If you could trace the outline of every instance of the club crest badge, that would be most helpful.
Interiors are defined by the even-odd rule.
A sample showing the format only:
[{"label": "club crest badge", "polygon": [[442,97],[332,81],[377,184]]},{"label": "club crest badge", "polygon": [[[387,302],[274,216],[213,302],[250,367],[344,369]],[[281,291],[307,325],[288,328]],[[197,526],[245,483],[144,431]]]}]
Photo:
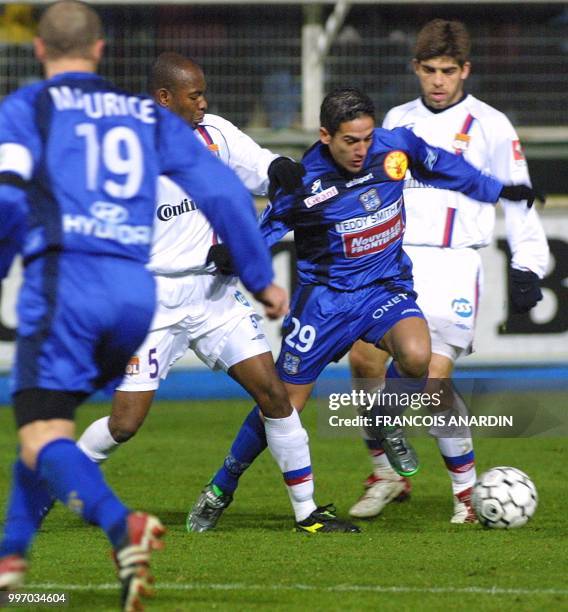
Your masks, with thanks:
[{"label": "club crest badge", "polygon": [[282,366],[285,372],[291,375],[297,375],[299,367],[301,361],[299,357],[292,354],[287,351],[284,355],[284,361]]},{"label": "club crest badge", "polygon": [[368,191],[364,193],[359,196],[359,200],[366,212],[373,212],[379,209],[381,205],[381,201],[376,188],[373,188]]},{"label": "club crest badge", "polygon": [[456,133],[453,144],[454,150],[456,154],[463,154],[468,148],[471,138],[468,134],[462,133]]}]

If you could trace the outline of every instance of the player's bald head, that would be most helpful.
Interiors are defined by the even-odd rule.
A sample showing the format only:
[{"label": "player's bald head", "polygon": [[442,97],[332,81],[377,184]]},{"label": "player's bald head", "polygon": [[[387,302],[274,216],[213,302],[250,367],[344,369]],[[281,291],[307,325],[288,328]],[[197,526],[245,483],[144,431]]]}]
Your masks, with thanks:
[{"label": "player's bald head", "polygon": [[101,20],[95,11],[84,3],[73,0],[62,0],[50,6],[41,16],[38,27],[38,36],[43,42],[49,59],[70,58],[80,58],[91,59],[93,45],[98,41],[103,39],[103,30]]},{"label": "player's bald head", "polygon": [[166,52],[159,55],[152,67],[149,79],[149,88],[151,93],[155,95],[158,90],[163,89],[173,92],[189,81],[203,80],[204,76],[202,68],[193,60],[175,52]]}]

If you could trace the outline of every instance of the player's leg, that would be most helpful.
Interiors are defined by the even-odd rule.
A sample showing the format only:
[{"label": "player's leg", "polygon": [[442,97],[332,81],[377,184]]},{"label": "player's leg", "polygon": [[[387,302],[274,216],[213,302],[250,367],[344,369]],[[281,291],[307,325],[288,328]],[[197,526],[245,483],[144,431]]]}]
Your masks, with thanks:
[{"label": "player's leg", "polygon": [[[443,409],[449,414],[467,415],[467,407],[451,380],[456,360],[471,353],[473,344],[483,271],[479,251],[472,249],[441,249],[426,247],[409,247],[407,251],[414,263],[415,288],[419,295],[418,301],[428,322],[432,343],[432,357],[430,367],[430,385],[443,384],[445,388],[442,395]],[[470,429],[465,426],[455,430],[433,427],[430,432],[435,437],[451,478],[455,509],[452,522],[469,522],[474,520],[469,498],[469,490],[476,481],[473,446]]]},{"label": "player's leg", "polygon": [[[21,445],[20,454],[14,463],[10,498],[7,506],[3,537],[0,543],[0,590],[7,590],[22,586],[27,568],[26,558],[34,537],[39,528],[44,515],[44,508],[51,506],[53,498],[35,467],[37,453],[44,443],[49,443],[54,437],[71,437],[73,433],[73,422],[65,419],[56,419],[48,421],[36,421],[35,426],[29,425],[23,427],[26,444]],[[35,432],[35,437],[30,435]]]},{"label": "player's leg", "polygon": [[[43,505],[52,497],[59,500],[89,523],[99,525],[105,532],[116,551],[122,549],[127,543],[130,517],[131,513],[106,484],[98,466],[92,462],[78,449],[73,438],[74,431],[73,414],[77,405],[85,396],[41,389],[30,389],[17,392],[14,402],[19,427],[20,459],[16,464],[15,477],[4,532],[4,538],[0,547],[0,587],[9,589],[21,585],[26,567],[24,560],[41,521]],[[159,522],[155,526],[157,535]]]},{"label": "player's leg", "polygon": [[[267,446],[283,473],[297,524],[304,521],[317,509],[313,497],[314,488],[307,432],[302,426],[298,412],[302,410],[311,391],[312,384],[302,386],[302,392],[294,395],[299,407],[295,410],[282,383],[277,374],[272,356],[255,316],[251,315],[243,317],[226,340],[224,348],[218,359],[217,365],[225,370],[250,393],[257,403],[245,419],[221,467],[204,489],[188,515],[187,526],[189,531],[207,531],[215,526],[225,508],[230,504],[241,476]],[[197,353],[203,356],[207,353],[206,347],[211,337],[198,342]],[[335,520],[334,530],[340,530],[340,522]]]},{"label": "player's leg", "polygon": [[[99,276],[92,284],[99,294],[98,300],[91,296],[93,307],[84,312],[84,304],[75,317],[87,316],[87,320],[80,320],[81,328],[88,327],[88,321],[96,318],[100,322],[94,329],[96,340],[91,349],[93,353],[89,361],[99,370],[93,382],[94,387],[104,386],[114,388],[123,377],[126,365],[147,334],[152,319],[156,301],[154,278],[138,264],[118,262],[113,259],[102,261],[97,257],[97,271]],[[150,559],[152,551],[163,547],[162,537],[165,531],[157,517],[145,513],[133,512],[124,506],[104,481],[100,467],[92,461],[74,444],[72,448],[81,456],[81,477],[88,482],[86,475],[88,471],[94,482],[99,478],[107,490],[105,500],[113,497],[126,511],[126,522],[112,531],[104,529],[113,546],[113,555],[122,589],[121,594],[122,605],[127,609],[135,609],[141,606],[141,598],[152,593],[154,580],[150,568]],[[93,508],[88,513],[100,527],[108,521],[107,512]],[[101,304],[100,291],[104,295],[112,296],[113,300]]]},{"label": "player's leg", "polygon": [[[276,420],[292,417],[296,421],[293,409],[284,387],[277,375],[271,352],[266,352],[237,362],[228,368],[228,372],[255,400],[256,404],[244,421],[224,461],[223,465],[213,477],[212,484],[225,494],[232,496],[238,485],[239,478],[267,446],[267,431]],[[239,343],[246,338],[246,334],[240,334],[238,328],[231,338]],[[242,326],[249,324],[244,320]],[[309,463],[301,467],[306,467]]]},{"label": "player's leg", "polygon": [[[409,478],[400,475],[393,469],[381,444],[378,440],[368,435],[363,427],[361,431],[372,465],[372,471],[364,483],[364,491],[362,495],[349,511],[350,515],[356,518],[370,518],[378,515],[390,501],[403,501],[409,498],[411,489],[411,482]],[[383,386],[387,367],[387,363],[390,358],[389,354],[366,342],[358,341],[353,346],[349,354],[349,361],[352,378],[352,387],[356,390],[374,391]]]},{"label": "player's leg", "polygon": [[[217,358],[217,365],[228,371],[256,400],[257,404],[245,419],[221,467],[204,490],[188,516],[188,530],[193,531],[204,531],[213,527],[222,511],[231,501],[241,475],[267,445],[283,472],[298,524],[307,518],[316,508],[313,498],[313,484],[307,434],[301,425],[298,412],[302,410],[310,394],[316,375],[304,384],[294,385],[294,396],[289,399],[275,369],[269,348],[254,316],[250,314],[240,320],[238,329],[226,339],[222,353]],[[212,353],[207,346],[214,337],[213,333],[195,346],[196,353],[207,363]],[[326,531],[351,530],[352,526],[330,521],[336,517],[326,516],[327,525],[320,525],[319,529]],[[251,350],[255,343],[263,351],[251,358]]]},{"label": "player's leg", "polygon": [[[463,426],[457,432],[450,428],[433,428],[430,432],[435,438],[449,475],[451,482],[454,501],[454,512],[450,522],[457,524],[477,522],[471,501],[472,490],[476,480],[475,458],[471,434],[469,427]],[[459,354],[457,347],[438,346],[438,339],[434,336],[434,350],[440,351],[440,353],[433,352],[430,364],[430,382],[435,385],[440,383],[444,385],[444,392],[441,396],[442,404],[438,409],[449,415],[465,416],[468,412],[465,402],[451,381],[454,367],[454,355]],[[443,349],[445,354],[440,354]]]},{"label": "player's leg", "polygon": [[[305,519],[301,520],[299,515],[296,515],[296,527],[297,531],[313,534],[321,532],[338,532],[357,533],[360,531],[358,527],[348,522],[337,518],[335,506],[332,503],[324,506],[319,506],[312,511]],[[300,384],[294,384],[286,382],[284,384],[291,402],[294,406],[298,406],[300,413],[304,409],[313,389],[314,383]],[[286,473],[287,466],[283,466],[283,473],[289,492],[296,482],[301,482],[305,480],[306,476],[305,470],[296,471],[288,470]],[[313,491],[313,481],[311,487]]]},{"label": "player's leg", "polygon": [[[426,384],[430,354],[430,338],[424,317],[415,315],[414,311],[421,315],[420,309],[408,307],[404,309],[408,315],[399,315],[396,311],[391,314],[394,322],[376,343],[391,354],[393,359],[386,372],[384,387],[380,397],[396,398],[403,395],[421,392]],[[403,414],[405,403],[396,400],[387,406],[386,402],[370,407],[375,425],[368,429],[369,436],[376,438],[385,451],[393,468],[402,476],[411,476],[419,470],[419,464],[415,451],[406,439],[402,428],[389,423],[395,416]],[[368,341],[380,330],[380,326],[362,338]],[[407,300],[413,299],[407,296]]]},{"label": "player's leg", "polygon": [[[151,549],[159,547],[163,528],[157,519],[148,515],[130,512],[106,484],[99,467],[88,459],[73,441],[75,409],[85,397],[120,374],[130,354],[143,338],[152,317],[154,298],[153,281],[141,266],[128,262],[118,264],[114,259],[62,256],[53,255],[32,263],[26,270],[26,280],[20,295],[18,347],[14,372],[15,384],[14,406],[19,432],[21,456],[28,468],[36,472],[37,479],[19,480],[30,497],[31,487],[39,481],[48,493],[82,516],[86,521],[100,526],[106,533],[113,546],[123,589],[123,600],[135,600],[151,583],[148,561]],[[5,583],[6,576],[13,579],[14,573],[4,566],[5,556],[0,565],[4,587],[13,586]],[[113,300],[101,300],[101,295],[113,295]],[[37,308],[38,299],[44,301],[44,308]],[[41,280],[42,292],[37,291],[37,280]],[[4,533],[9,533],[11,526],[6,524]],[[69,386],[77,388],[73,391],[66,390]],[[74,296],[66,301],[62,296]]]},{"label": "player's leg", "polygon": [[77,442],[80,449],[94,462],[101,463],[122,444],[131,439],[137,432],[142,425],[151,407],[155,393],[154,391],[129,392],[117,390],[113,395],[111,412],[110,416],[99,418],[87,427]]},{"label": "player's leg", "polygon": [[[298,413],[291,405],[283,384],[277,376],[271,352],[266,352],[232,363],[231,354],[241,354],[251,334],[259,335],[256,320],[254,329],[248,317],[241,321],[228,340],[220,359],[230,375],[248,391],[257,403],[244,420],[221,467],[204,489],[188,515],[187,526],[189,531],[207,531],[215,526],[225,508],[231,503],[240,478],[245,471],[267,446],[280,468],[287,466],[284,477],[297,521],[304,520],[316,507],[313,498],[313,482],[307,434],[303,428]],[[286,478],[290,470],[296,476],[302,472],[302,478]],[[265,340],[262,348],[265,352],[268,346]]]},{"label": "player's leg", "polygon": [[134,436],[140,428],[150,410],[160,380],[166,378],[172,364],[187,351],[189,340],[187,331],[182,321],[177,324],[151,331],[129,361],[123,378],[113,395],[111,414],[96,420],[87,427],[77,442],[82,451],[93,461],[100,463],[106,460],[109,455]]}]

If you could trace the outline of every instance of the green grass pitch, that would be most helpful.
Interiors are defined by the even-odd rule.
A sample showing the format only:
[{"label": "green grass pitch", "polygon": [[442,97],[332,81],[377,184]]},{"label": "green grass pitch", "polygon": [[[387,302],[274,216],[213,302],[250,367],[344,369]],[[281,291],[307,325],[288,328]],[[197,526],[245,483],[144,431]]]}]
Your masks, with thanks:
[{"label": "green grass pitch", "polygon": [[[185,515],[200,489],[220,463],[236,429],[251,405],[245,401],[158,403],[139,435],[115,454],[104,467],[108,480],[129,506],[158,514],[168,527],[167,548],[155,554],[153,563],[158,583],[158,596],[148,604],[148,609],[167,612],[193,610],[487,610],[568,610],[568,565],[567,522],[568,495],[566,438],[486,439],[477,440],[478,472],[497,465],[512,465],[526,471],[535,481],[541,499],[534,519],[521,530],[491,531],[477,526],[454,526],[449,523],[452,507],[448,478],[434,442],[423,437],[414,441],[422,460],[422,470],[414,479],[414,490],[411,502],[390,505],[377,520],[360,523],[364,533],[310,536],[294,533],[290,507],[281,476],[267,452],[243,478],[235,500],[214,532],[189,535],[185,530]],[[46,520],[33,548],[28,583],[33,590],[66,591],[69,600],[66,609],[98,612],[118,609],[118,590],[105,536],[58,505]],[[315,408],[306,410],[304,420],[310,433],[318,504],[334,502],[342,516],[361,492],[361,484],[369,469],[363,446],[355,439],[330,439],[317,434]],[[11,411],[0,409],[0,498],[5,506],[15,442]],[[88,405],[79,411],[79,430],[108,411],[108,406]]]}]

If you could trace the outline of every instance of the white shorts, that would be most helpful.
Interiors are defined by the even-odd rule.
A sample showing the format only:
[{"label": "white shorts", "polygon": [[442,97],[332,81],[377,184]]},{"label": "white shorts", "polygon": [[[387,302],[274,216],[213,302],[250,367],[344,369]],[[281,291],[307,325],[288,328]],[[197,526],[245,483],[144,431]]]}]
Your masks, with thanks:
[{"label": "white shorts", "polygon": [[482,279],[482,268],[480,254],[474,249],[456,249],[432,247],[405,246],[404,249],[413,262],[414,286],[418,296],[417,302],[424,313],[429,326],[432,342],[432,352],[445,356],[454,361],[460,356],[470,354],[473,350],[473,343]]},{"label": "white shorts", "polygon": [[149,391],[158,389],[160,379],[165,379],[172,365],[190,349],[210,368],[226,370],[245,359],[271,351],[259,322],[262,318],[257,314],[237,287],[237,280],[230,277],[206,275],[192,275],[177,278],[158,276],[157,280],[158,303],[151,330],[128,365],[126,375],[117,389],[123,391]]}]

